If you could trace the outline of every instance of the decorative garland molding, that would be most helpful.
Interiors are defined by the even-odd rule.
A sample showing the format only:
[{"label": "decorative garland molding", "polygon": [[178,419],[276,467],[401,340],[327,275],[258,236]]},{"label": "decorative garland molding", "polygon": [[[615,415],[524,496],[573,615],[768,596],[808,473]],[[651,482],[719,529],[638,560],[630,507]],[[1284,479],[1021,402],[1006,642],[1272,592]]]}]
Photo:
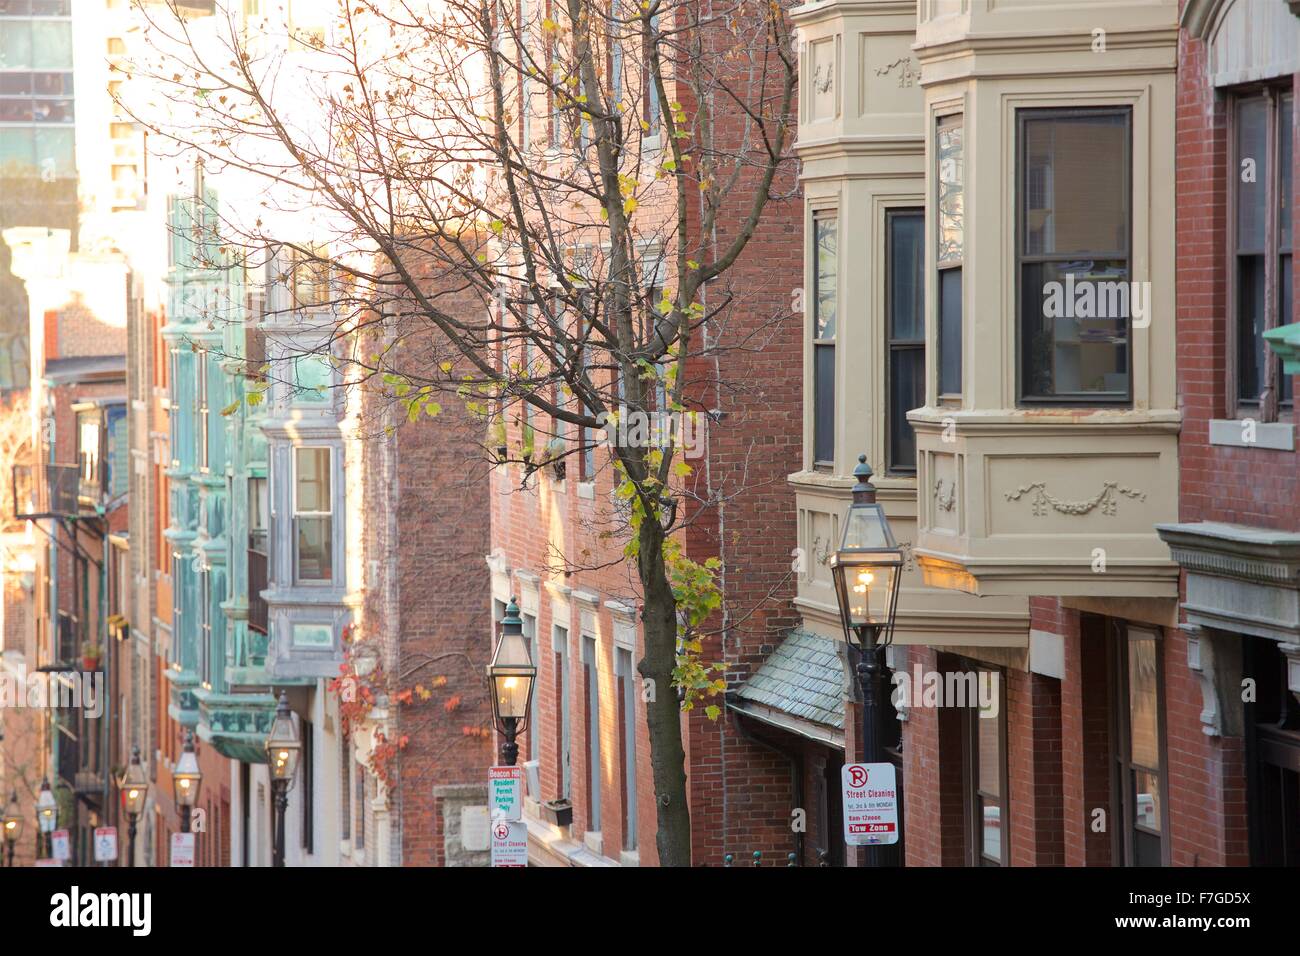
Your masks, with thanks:
[{"label": "decorative garland molding", "polygon": [[1031,501],[1034,516],[1045,516],[1049,508],[1063,514],[1079,516],[1088,514],[1099,507],[1105,515],[1112,516],[1116,514],[1119,494],[1141,502],[1146,500],[1146,492],[1120,485],[1113,481],[1105,482],[1101,491],[1091,499],[1076,501],[1069,501],[1057,498],[1046,491],[1046,482],[1039,481],[1019,487],[1016,491],[1003,493],[1007,501],[1015,501],[1033,491]]}]

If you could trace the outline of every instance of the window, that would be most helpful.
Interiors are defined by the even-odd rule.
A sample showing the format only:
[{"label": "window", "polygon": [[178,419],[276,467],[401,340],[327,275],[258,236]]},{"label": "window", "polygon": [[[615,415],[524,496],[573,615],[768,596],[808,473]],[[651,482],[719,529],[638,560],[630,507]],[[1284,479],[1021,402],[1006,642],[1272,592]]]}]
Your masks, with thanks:
[{"label": "window", "polygon": [[1166,822],[1162,713],[1163,695],[1163,672],[1158,631],[1112,620],[1115,633],[1112,678],[1115,705],[1114,722],[1115,795],[1118,813],[1114,813],[1119,844],[1115,859],[1127,866],[1164,866]]},{"label": "window", "polygon": [[198,375],[196,402],[196,414],[198,434],[199,471],[206,473],[209,469],[209,452],[208,441],[209,437],[208,404],[208,353],[204,351],[196,352],[196,360]]},{"label": "window", "polygon": [[[560,105],[560,94],[566,78],[566,71],[560,59],[560,49],[556,37],[558,30],[547,31],[547,65],[551,89],[549,93],[550,113],[550,145],[552,149],[559,149],[564,145],[563,114]],[[558,3],[552,3],[550,18],[556,21],[560,16]]]},{"label": "window", "polygon": [[834,465],[835,383],[835,342],[837,327],[838,285],[838,215],[834,212],[817,212],[813,219],[814,265],[812,306],[813,366],[813,464],[830,466]]},{"label": "window", "polygon": [[300,846],[306,854],[314,854],[314,734],[312,725],[309,721],[300,720],[300,737],[302,744],[300,764],[302,776],[300,801],[301,811]]},{"label": "window", "polygon": [[621,647],[616,649],[615,665],[618,690],[620,758],[622,773],[621,785],[624,814],[623,823],[623,849],[634,852],[638,846],[637,821],[638,817],[637,798],[636,723],[636,673],[631,650]]},{"label": "window", "polygon": [[886,271],[887,275],[886,298],[888,361],[887,437],[889,450],[888,469],[891,473],[915,474],[916,469],[916,445],[913,430],[906,417],[907,411],[925,405],[925,341],[923,301],[924,267],[924,211],[919,209],[891,210],[887,215]]},{"label": "window", "polygon": [[330,288],[331,268],[324,247],[310,247],[305,251],[295,249],[291,250],[291,270],[294,304],[295,308],[317,308],[329,305],[332,297]]},{"label": "window", "polygon": [[526,152],[531,146],[532,135],[531,122],[532,118],[531,99],[532,95],[531,86],[532,81],[529,71],[532,67],[532,60],[526,47],[528,35],[529,19],[529,9],[528,0],[519,0],[518,9],[518,29],[520,76],[521,149]]},{"label": "window", "polygon": [[266,555],[269,507],[267,481],[265,477],[252,477],[248,480],[249,524],[249,548]]},{"label": "window", "polygon": [[364,766],[355,760],[351,761],[355,774],[355,781],[353,818],[354,848],[364,851],[366,844],[366,816],[365,812],[366,788],[365,771]]},{"label": "window", "polygon": [[1232,232],[1234,294],[1230,300],[1235,313],[1235,388],[1228,407],[1244,415],[1276,422],[1280,409],[1293,407],[1293,378],[1282,371],[1280,359],[1265,348],[1264,331],[1292,321],[1292,285],[1293,95],[1275,88],[1232,100],[1233,162],[1230,170],[1234,213]]},{"label": "window", "polygon": [[1131,110],[1126,109],[1022,110],[1019,114],[1018,198],[1020,207],[1018,237],[1020,401],[1062,401],[1078,404],[1126,404],[1131,401],[1130,318],[1136,290],[1131,282]]},{"label": "window", "polygon": [[584,680],[586,687],[586,709],[588,744],[586,768],[588,832],[599,832],[601,828],[601,764],[599,678],[597,664],[597,645],[594,637],[584,635],[582,645]]},{"label": "window", "polygon": [[965,673],[968,705],[963,708],[963,766],[967,830],[968,864],[975,866],[1009,866],[1007,803],[1008,780],[1006,736],[1007,732],[1004,684],[1002,671],[971,663]]},{"label": "window", "polygon": [[938,248],[937,259],[938,327],[937,331],[938,363],[938,393],[940,397],[959,397],[962,391],[962,374],[963,292],[962,271],[964,252],[964,137],[963,116],[958,116],[939,119],[936,136]]},{"label": "window", "polygon": [[658,27],[659,17],[657,14],[651,18],[648,30],[643,39],[642,95],[645,126],[644,134],[645,138],[655,138],[659,136],[661,106],[656,85],[656,78],[651,60],[659,35]]},{"label": "window", "polygon": [[333,578],[331,449],[324,447],[300,447],[294,449],[293,533],[295,544],[294,564],[296,582],[329,582]]},{"label": "window", "polygon": [[568,630],[558,625],[553,627],[553,649],[555,656],[557,686],[556,691],[560,699],[560,735],[557,760],[557,775],[561,784],[560,798],[571,798],[570,740],[571,736],[570,711],[570,683],[568,669]]},{"label": "window", "polygon": [[[529,706],[528,723],[528,759],[537,760],[540,754],[540,730],[538,722],[538,700],[539,696],[535,687]],[[531,661],[540,662],[540,651],[537,638],[537,621],[535,615],[525,612],[521,614],[523,636],[528,642]]]}]

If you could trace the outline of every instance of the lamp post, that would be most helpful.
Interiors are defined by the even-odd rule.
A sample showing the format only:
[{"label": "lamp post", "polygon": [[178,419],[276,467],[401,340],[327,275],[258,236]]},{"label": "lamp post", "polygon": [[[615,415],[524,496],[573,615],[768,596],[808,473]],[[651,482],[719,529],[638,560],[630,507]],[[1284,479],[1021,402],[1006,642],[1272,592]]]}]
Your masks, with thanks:
[{"label": "lamp post", "polygon": [[202,781],[202,775],[196,756],[192,729],[186,728],[181,756],[178,760],[172,773],[175,803],[181,810],[181,829],[183,833],[190,833],[192,810],[196,803]]},{"label": "lamp post", "polygon": [[16,845],[21,836],[24,822],[18,802],[16,789],[11,791],[11,796],[0,822],[3,831],[7,861],[6,866],[14,867],[14,857]]},{"label": "lamp post", "polygon": [[57,816],[58,812],[57,803],[46,778],[41,785],[36,805],[38,825],[38,838],[37,857],[41,857],[41,843],[44,843],[47,856],[52,856],[52,834],[57,826]]},{"label": "lamp post", "polygon": [[275,716],[265,746],[272,779],[272,787],[275,811],[275,830],[273,846],[273,867],[283,867],[285,854],[285,815],[288,803],[288,790],[294,776],[301,751],[301,743],[296,725],[289,707],[287,692],[281,690]]},{"label": "lamp post", "polygon": [[[869,482],[873,472],[862,454],[853,473],[857,481],[852,490],[853,500],[845,516],[843,534],[839,548],[832,558],[831,566],[843,628],[847,640],[859,649],[857,672],[863,700],[863,759],[872,763],[881,761],[879,707],[883,649],[892,639],[903,556],[894,539],[883,507],[876,502],[876,488]],[[879,866],[879,846],[867,846],[866,866]]]},{"label": "lamp post", "polygon": [[512,597],[507,607],[502,623],[502,631],[491,662],[487,667],[487,674],[491,684],[494,721],[504,740],[500,749],[500,759],[504,766],[515,766],[518,754],[517,737],[526,727],[537,669],[531,659],[528,642],[522,632],[522,622],[516,600]]},{"label": "lamp post", "polygon": [[119,785],[121,792],[122,807],[128,818],[128,866],[134,867],[135,863],[134,853],[138,819],[144,809],[149,787],[149,783],[140,759],[140,751],[138,745],[133,745],[129,764],[122,776]]}]

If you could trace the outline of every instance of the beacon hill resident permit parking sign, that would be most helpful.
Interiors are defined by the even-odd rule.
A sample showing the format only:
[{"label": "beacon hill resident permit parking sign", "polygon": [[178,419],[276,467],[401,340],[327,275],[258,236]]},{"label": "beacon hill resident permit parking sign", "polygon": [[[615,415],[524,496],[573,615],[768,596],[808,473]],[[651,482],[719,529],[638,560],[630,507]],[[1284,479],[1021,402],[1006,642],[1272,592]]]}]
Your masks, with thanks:
[{"label": "beacon hill resident permit parking sign", "polygon": [[845,844],[853,846],[897,844],[899,838],[896,777],[894,766],[890,763],[872,763],[868,764],[845,764],[842,769],[842,789]]}]

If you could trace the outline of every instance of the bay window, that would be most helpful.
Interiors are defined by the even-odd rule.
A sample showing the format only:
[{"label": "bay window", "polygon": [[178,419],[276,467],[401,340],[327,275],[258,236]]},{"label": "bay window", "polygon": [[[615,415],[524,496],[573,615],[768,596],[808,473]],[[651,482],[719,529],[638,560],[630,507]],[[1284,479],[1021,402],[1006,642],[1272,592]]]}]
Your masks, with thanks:
[{"label": "bay window", "polygon": [[838,215],[833,211],[814,213],[813,224],[814,257],[812,309],[813,365],[813,458],[816,465],[834,466],[835,385],[835,343],[837,328],[838,284]]},{"label": "bay window", "polygon": [[332,453],[329,447],[299,447],[294,449],[293,513],[294,571],[295,582],[328,582],[332,580],[333,551],[332,530]]},{"label": "bay window", "polygon": [[1292,186],[1293,94],[1273,87],[1231,100],[1232,164],[1229,171],[1233,211],[1230,241],[1233,250],[1230,305],[1235,314],[1229,337],[1236,351],[1232,367],[1236,381],[1229,397],[1229,408],[1264,421],[1277,421],[1279,411],[1293,406],[1293,378],[1282,371],[1280,360],[1265,348],[1264,331],[1292,322]]},{"label": "bay window", "polygon": [[1018,200],[1017,275],[1019,286],[1019,395],[1023,403],[1129,404],[1132,398],[1130,319],[1141,293],[1131,281],[1132,187],[1131,110],[1126,108],[1025,109],[1018,112],[1017,196]]},{"label": "bay window", "polygon": [[938,393],[940,397],[959,397],[962,391],[962,359],[964,223],[964,136],[963,117],[959,115],[939,118],[936,139],[937,216],[938,366]]}]

